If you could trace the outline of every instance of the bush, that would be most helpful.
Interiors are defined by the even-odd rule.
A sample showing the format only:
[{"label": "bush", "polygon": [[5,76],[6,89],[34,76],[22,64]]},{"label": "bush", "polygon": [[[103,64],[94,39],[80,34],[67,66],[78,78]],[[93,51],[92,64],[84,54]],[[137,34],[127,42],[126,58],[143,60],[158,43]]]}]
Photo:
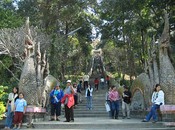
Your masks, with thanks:
[{"label": "bush", "polygon": [[0,120],[2,120],[4,116],[3,114],[4,114],[6,108],[5,107],[3,102],[0,102]]},{"label": "bush", "polygon": [[0,86],[0,120],[1,120],[3,116],[3,112],[4,114],[6,107],[5,109],[5,105],[4,105],[7,100],[7,97],[8,95],[4,90],[8,88],[9,87]]}]

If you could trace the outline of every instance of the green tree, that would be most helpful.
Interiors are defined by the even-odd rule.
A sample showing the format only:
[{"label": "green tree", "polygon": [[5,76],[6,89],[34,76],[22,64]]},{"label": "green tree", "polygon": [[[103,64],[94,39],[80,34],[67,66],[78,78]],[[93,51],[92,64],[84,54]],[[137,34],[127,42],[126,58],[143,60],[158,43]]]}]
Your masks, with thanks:
[{"label": "green tree", "polygon": [[0,29],[5,28],[14,28],[22,26],[23,22],[24,24],[24,20],[19,14],[18,16],[16,9],[15,11],[15,7],[12,4],[13,1],[11,0],[8,1],[4,0],[2,2],[1,0],[0,9],[0,18],[1,16],[0,23]]},{"label": "green tree", "polygon": [[[92,1],[71,0],[65,1],[66,0],[52,1],[41,0],[33,1],[26,0],[19,2],[19,9],[18,11],[21,16],[27,16],[31,17],[32,23],[34,25],[39,23],[39,27],[43,28],[47,34],[51,35],[52,39],[52,43],[48,49],[48,53],[51,73],[56,77],[64,79],[64,75],[69,74],[79,73],[82,71],[86,71],[88,64],[89,57],[90,51],[90,44],[85,44],[91,42],[91,33],[92,27],[90,22],[93,18],[88,12],[88,6],[91,6],[96,3]],[[80,27],[82,28],[73,33],[71,32]],[[73,67],[76,62],[80,67]],[[71,40],[75,38],[77,40]],[[77,44],[76,48],[74,44]],[[70,54],[73,52],[74,54]],[[77,58],[75,61],[76,56]]]},{"label": "green tree", "polygon": [[[125,66],[121,66],[122,73],[131,75],[137,75],[144,71],[145,66],[148,59],[148,50],[150,47],[150,43],[153,35],[158,39],[161,33],[163,22],[162,15],[163,17],[163,10],[167,10],[170,15],[170,21],[173,22],[169,24],[173,24],[174,18],[173,16],[174,12],[174,5],[172,0],[168,1],[162,0],[161,3],[157,1],[151,0],[145,0],[141,1],[135,0],[131,1],[125,0],[102,0],[98,8],[98,12],[100,17],[101,23],[99,26],[102,36],[102,43],[109,44],[109,42],[104,42],[107,41],[112,40],[115,44],[114,48],[120,48],[119,50],[122,54],[122,50],[125,50],[124,59],[119,62],[126,62]],[[170,31],[174,33],[174,25]],[[110,57],[109,55],[105,57]],[[115,64],[118,66],[120,64]],[[119,70],[114,70],[117,71]]]},{"label": "green tree", "polygon": [[[0,23],[0,29],[9,28],[16,28],[22,26],[23,22],[24,24],[24,20],[19,14],[18,16],[16,9],[15,11],[15,7],[12,4],[12,0],[7,1],[3,0],[0,5],[0,18],[1,16]],[[20,74],[18,70],[16,70],[14,66],[15,60],[17,63],[17,59],[12,56],[1,53],[0,56],[0,83],[1,83],[0,85],[5,85],[16,84],[17,81],[16,80],[11,73],[12,71],[18,78]],[[3,52],[3,49],[1,48],[2,49],[1,51]],[[0,42],[4,43],[2,42],[4,41],[0,41]],[[2,45],[1,47],[3,47],[3,43]]]}]

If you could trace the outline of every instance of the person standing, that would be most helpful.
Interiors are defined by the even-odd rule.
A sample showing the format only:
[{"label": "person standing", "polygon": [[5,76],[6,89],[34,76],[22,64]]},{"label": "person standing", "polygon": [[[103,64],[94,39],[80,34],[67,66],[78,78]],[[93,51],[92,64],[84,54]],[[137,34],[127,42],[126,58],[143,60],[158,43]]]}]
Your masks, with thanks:
[{"label": "person standing", "polygon": [[127,114],[127,119],[130,119],[130,111],[131,97],[131,92],[130,92],[128,87],[126,86],[124,86],[124,91],[122,95],[122,109],[123,119],[126,118],[126,112]]},{"label": "person standing", "polygon": [[93,89],[89,84],[87,90],[86,88],[85,96],[87,99],[87,109],[92,110],[92,95]]},{"label": "person standing", "polygon": [[14,115],[14,103],[18,97],[18,87],[14,87],[12,93],[11,92],[8,96],[8,100],[6,105],[6,109],[7,115],[5,122],[5,128],[3,129],[7,130],[11,130],[9,129],[11,128]]},{"label": "person standing", "polygon": [[65,108],[65,114],[66,120],[63,122],[74,122],[74,113],[73,109],[74,103],[75,102],[74,99],[74,93],[75,93],[72,85],[71,84],[71,80],[67,80],[67,84],[65,89],[64,92],[64,96],[61,101],[63,104],[64,102]]},{"label": "person standing", "polygon": [[84,75],[83,78],[83,80],[84,89],[85,91],[88,86],[89,79],[89,75]]},{"label": "person standing", "polygon": [[109,105],[110,109],[109,114],[109,118],[113,117],[112,116],[111,109],[111,102],[109,98],[109,94],[111,91],[112,90],[110,86],[109,89],[106,93],[106,103]]},{"label": "person standing", "polygon": [[112,91],[109,92],[109,98],[111,102],[111,113],[112,119],[118,119],[119,111],[119,94],[117,90],[116,86],[112,86]]},{"label": "person standing", "polygon": [[96,77],[94,81],[95,88],[96,90],[94,91],[98,91],[99,81],[98,77],[97,79]]},{"label": "person standing", "polygon": [[78,103],[81,103],[82,101],[81,88],[82,90],[82,81],[80,79],[78,86],[77,84],[77,89],[78,99]]},{"label": "person standing", "polygon": [[109,90],[110,81],[110,78],[107,74],[106,78],[106,82]]},{"label": "person standing", "polygon": [[102,89],[104,89],[105,84],[105,80],[103,76],[100,78],[100,84]]},{"label": "person standing", "polygon": [[164,93],[161,89],[161,86],[158,84],[157,83],[155,87],[156,91],[152,93],[155,95],[152,95],[152,101],[153,103],[150,111],[146,117],[146,118],[142,120],[142,122],[146,122],[150,121],[151,118],[153,118],[153,123],[156,123],[157,121],[157,109],[161,108],[160,107],[160,105],[164,105]]},{"label": "person standing", "polygon": [[75,109],[78,104],[78,97],[77,88],[77,84],[75,83],[73,83],[74,95],[74,102],[75,100],[74,109]]},{"label": "person standing", "polygon": [[51,106],[51,117],[50,121],[54,121],[55,119],[55,113],[56,115],[56,119],[58,122],[59,120],[60,122],[59,117],[61,114],[61,99],[63,98],[64,94],[63,90],[61,88],[60,90],[60,85],[61,84],[57,83],[56,87],[52,90],[50,94]]},{"label": "person standing", "polygon": [[[15,107],[14,122],[14,128],[12,129],[20,129],[21,127],[22,122],[23,118],[23,114],[25,114],[27,103],[25,99],[24,100],[24,96],[23,93],[19,93],[19,97],[16,101],[15,103]],[[17,126],[18,124],[18,128]]]}]

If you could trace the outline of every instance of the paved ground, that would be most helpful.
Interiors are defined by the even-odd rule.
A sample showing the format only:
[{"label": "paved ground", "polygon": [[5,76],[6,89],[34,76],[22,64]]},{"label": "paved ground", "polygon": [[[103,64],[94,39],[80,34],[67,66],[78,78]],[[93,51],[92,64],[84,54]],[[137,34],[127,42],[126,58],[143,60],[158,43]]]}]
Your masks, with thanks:
[{"label": "paved ground", "polygon": [[[149,122],[141,122],[141,120],[139,119],[123,119],[119,118],[118,120],[114,119],[103,118],[99,117],[101,118],[75,118],[75,122],[63,122],[64,120],[64,118],[59,121],[54,121],[36,122],[34,124],[35,128],[33,129],[37,130],[41,130],[43,129],[48,130],[55,129],[74,130],[96,130],[109,130],[107,129],[114,130],[172,130],[170,129],[175,130],[175,127],[168,127],[164,126],[164,122],[159,122],[155,123]],[[24,129],[26,130],[25,123],[22,130]],[[27,130],[33,130],[31,129],[27,128],[29,129]]]},{"label": "paved ground", "polygon": [[[34,122],[34,127],[36,128],[27,128],[26,125],[28,124],[24,123],[23,126],[24,127],[20,130],[51,130],[55,129],[60,130],[109,130],[107,129],[114,130],[175,130],[175,127],[166,127],[163,122],[151,123],[153,122],[141,122],[141,120],[139,119],[125,119],[119,118],[118,120],[114,119],[105,118],[99,117],[95,118],[75,118],[75,122],[62,122],[66,119],[65,118],[61,118],[61,121],[48,121],[38,122]],[[2,127],[2,122],[1,125]]]}]

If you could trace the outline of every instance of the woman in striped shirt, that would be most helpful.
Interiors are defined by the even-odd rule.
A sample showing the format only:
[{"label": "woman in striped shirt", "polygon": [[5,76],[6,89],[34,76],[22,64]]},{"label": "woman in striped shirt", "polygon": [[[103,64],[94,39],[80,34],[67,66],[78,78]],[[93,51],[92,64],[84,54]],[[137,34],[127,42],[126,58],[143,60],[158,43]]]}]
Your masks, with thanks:
[{"label": "woman in striped shirt", "polygon": [[111,117],[112,115],[112,119],[118,119],[119,109],[119,94],[117,90],[116,86],[112,86],[112,91],[109,92],[109,98],[111,102],[111,115],[112,113]]}]

